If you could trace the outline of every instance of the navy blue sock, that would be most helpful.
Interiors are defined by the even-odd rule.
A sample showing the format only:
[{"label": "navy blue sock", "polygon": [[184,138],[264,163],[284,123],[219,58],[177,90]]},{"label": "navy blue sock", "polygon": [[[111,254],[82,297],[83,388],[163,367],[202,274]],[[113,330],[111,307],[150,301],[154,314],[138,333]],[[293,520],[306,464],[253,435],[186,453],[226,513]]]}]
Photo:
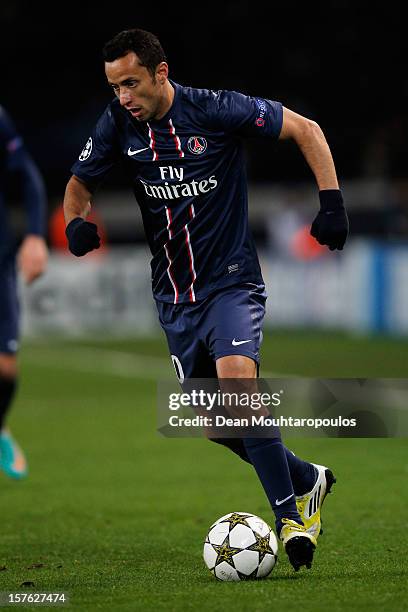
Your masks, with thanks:
[{"label": "navy blue sock", "polygon": [[17,384],[15,378],[8,378],[0,376],[0,429],[3,428],[6,415],[9,408],[12,400],[14,396]]},{"label": "navy blue sock", "polygon": [[238,455],[241,459],[250,464],[252,464],[247,454],[244,444],[243,440],[240,438],[207,438],[211,441],[224,446],[228,448],[233,452]]},{"label": "navy blue sock", "polygon": [[[295,455],[288,449],[284,447],[289,468],[290,475],[295,495],[301,496],[310,491],[314,486],[317,476],[317,471],[312,464],[304,461]],[[221,444],[229,448],[242,459],[248,463],[252,463],[249,457],[243,440],[231,438],[215,438],[210,440],[212,441]]]},{"label": "navy blue sock", "polygon": [[293,453],[289,449],[285,448],[287,460],[295,494],[299,496],[303,495],[311,490],[316,482],[317,474],[317,469],[310,463],[299,458]]},{"label": "navy blue sock", "polygon": [[276,529],[279,536],[282,525],[282,518],[288,518],[302,524],[302,522],[297,510],[294,492],[284,446],[279,438],[264,439],[246,438],[243,441],[246,452],[258,475],[275,515],[276,521]]}]

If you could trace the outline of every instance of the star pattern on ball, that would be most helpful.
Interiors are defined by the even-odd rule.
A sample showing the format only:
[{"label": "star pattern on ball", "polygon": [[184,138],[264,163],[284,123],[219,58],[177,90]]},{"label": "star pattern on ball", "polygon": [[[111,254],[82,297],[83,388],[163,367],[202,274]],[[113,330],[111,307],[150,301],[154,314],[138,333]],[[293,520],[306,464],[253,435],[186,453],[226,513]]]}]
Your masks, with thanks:
[{"label": "star pattern on ball", "polygon": [[229,531],[231,531],[236,525],[241,524],[246,526],[249,527],[249,525],[246,520],[246,518],[248,518],[252,516],[249,514],[241,514],[234,512],[227,517],[221,521],[219,522],[224,523],[226,522],[229,523]]},{"label": "star pattern on ball", "polygon": [[259,563],[261,563],[265,556],[268,554],[274,555],[274,551],[272,549],[270,545],[269,536],[269,532],[266,536],[262,536],[255,531],[252,532],[256,539],[256,542],[250,546],[247,547],[247,550],[251,550],[259,552]]},{"label": "star pattern on ball", "polygon": [[213,548],[217,553],[217,558],[215,562],[215,567],[224,561],[235,568],[233,560],[233,556],[242,550],[239,548],[235,548],[230,546],[229,540],[229,536],[227,535],[224,541],[220,545],[212,544]]}]

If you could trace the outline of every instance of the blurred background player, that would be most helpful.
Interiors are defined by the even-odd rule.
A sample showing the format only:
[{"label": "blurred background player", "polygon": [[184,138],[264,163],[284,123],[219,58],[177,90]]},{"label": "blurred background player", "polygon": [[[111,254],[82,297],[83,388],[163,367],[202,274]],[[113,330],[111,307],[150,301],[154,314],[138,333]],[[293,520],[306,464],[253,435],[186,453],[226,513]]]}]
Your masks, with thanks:
[{"label": "blurred background player", "polygon": [[[24,477],[27,473],[27,464],[23,453],[6,427],[6,418],[16,392],[18,375],[17,353],[19,344],[19,304],[17,292],[17,268],[28,285],[44,272],[47,262],[47,249],[44,237],[45,226],[46,196],[42,178],[37,168],[27,151],[12,121],[4,109],[0,105],[0,468],[10,477],[17,479]],[[27,220],[23,239],[19,240],[13,228],[6,206],[7,193],[11,187],[16,187],[19,199],[23,202]]]},{"label": "blurred background player", "polygon": [[[189,378],[252,379],[257,376],[266,294],[255,246],[248,227],[247,190],[242,141],[247,136],[268,136],[272,142],[278,139],[291,139],[298,145],[314,175],[319,189],[320,209],[310,231],[320,244],[334,250],[343,248],[348,232],[348,222],[331,154],[322,131],[317,124],[283,107],[279,102],[246,96],[232,91],[212,91],[181,86],[169,80],[166,57],[158,39],[150,32],[131,30],[119,34],[104,46],[105,76],[117,97],[106,109],[72,169],[73,174],[67,186],[64,205],[70,251],[80,257],[101,245],[97,226],[84,220],[90,212],[92,194],[110,170],[121,160],[126,164],[143,217],[145,230],[152,253],[153,293],[180,383]],[[320,507],[333,481],[331,471],[324,467],[304,462],[283,446],[280,436],[268,439],[218,440],[254,466],[274,511],[277,531],[295,570],[304,565],[310,568],[320,528]]]}]

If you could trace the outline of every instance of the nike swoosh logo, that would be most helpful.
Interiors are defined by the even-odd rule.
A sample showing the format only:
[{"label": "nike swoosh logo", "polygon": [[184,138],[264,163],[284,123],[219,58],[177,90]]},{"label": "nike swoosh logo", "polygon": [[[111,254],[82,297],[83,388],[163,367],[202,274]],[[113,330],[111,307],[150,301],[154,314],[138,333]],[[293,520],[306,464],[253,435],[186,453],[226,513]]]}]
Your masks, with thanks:
[{"label": "nike swoosh logo", "polygon": [[238,346],[242,344],[247,343],[253,341],[250,339],[251,340],[236,341],[235,338],[232,341],[232,345],[234,346]]},{"label": "nike swoosh logo", "polygon": [[150,148],[148,147],[147,147],[140,149],[132,151],[131,147],[129,147],[127,152],[128,156],[133,156],[146,150]]},{"label": "nike swoosh logo", "polygon": [[276,505],[278,506],[289,500],[294,494],[292,494],[287,497],[281,500],[276,499],[275,502]]}]

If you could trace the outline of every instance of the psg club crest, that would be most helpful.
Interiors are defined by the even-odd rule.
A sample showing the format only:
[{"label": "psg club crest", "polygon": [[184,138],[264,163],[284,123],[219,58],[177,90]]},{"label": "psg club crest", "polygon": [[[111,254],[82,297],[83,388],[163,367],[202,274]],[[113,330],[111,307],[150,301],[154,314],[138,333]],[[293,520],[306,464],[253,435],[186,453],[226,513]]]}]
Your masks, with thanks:
[{"label": "psg club crest", "polygon": [[90,155],[92,151],[92,138],[90,137],[86,143],[79,157],[79,161],[84,161],[89,158]]},{"label": "psg club crest", "polygon": [[200,136],[193,136],[188,139],[188,143],[187,143],[189,151],[192,153],[196,155],[200,155],[200,154],[204,153],[207,147],[207,142],[205,138]]}]

